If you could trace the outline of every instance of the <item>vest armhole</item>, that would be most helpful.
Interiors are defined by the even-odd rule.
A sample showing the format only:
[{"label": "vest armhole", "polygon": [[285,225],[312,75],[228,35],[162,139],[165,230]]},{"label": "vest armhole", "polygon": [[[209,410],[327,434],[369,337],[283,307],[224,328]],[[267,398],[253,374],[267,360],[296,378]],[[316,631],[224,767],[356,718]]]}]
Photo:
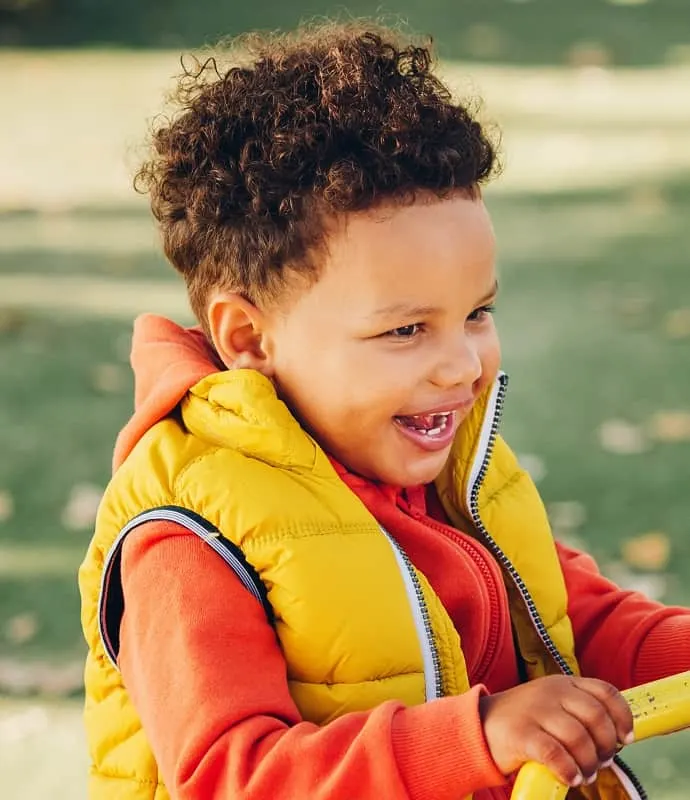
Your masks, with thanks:
[{"label": "vest armhole", "polygon": [[164,506],[145,511],[136,516],[122,529],[108,552],[104,563],[98,600],[98,613],[99,631],[106,655],[116,669],[120,643],[120,625],[124,611],[124,597],[121,579],[122,548],[127,535],[138,526],[151,521],[165,521],[180,525],[198,537],[220,556],[233,571],[247,590],[261,603],[270,624],[274,624],[274,616],[267,595],[266,589],[254,567],[248,562],[240,548],[223,536],[218,529],[204,518],[192,511],[178,506]]}]

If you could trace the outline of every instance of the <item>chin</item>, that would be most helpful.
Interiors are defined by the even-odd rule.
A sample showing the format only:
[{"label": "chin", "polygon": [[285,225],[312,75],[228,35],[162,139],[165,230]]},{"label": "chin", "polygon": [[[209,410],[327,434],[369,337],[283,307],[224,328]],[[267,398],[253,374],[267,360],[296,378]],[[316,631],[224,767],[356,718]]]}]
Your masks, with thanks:
[{"label": "chin", "polygon": [[436,479],[443,469],[448,458],[449,452],[445,452],[441,454],[434,454],[434,459],[428,458],[423,460],[416,464],[406,467],[399,465],[388,471],[388,477],[383,477],[379,478],[382,482],[403,488],[418,486],[431,483]]}]

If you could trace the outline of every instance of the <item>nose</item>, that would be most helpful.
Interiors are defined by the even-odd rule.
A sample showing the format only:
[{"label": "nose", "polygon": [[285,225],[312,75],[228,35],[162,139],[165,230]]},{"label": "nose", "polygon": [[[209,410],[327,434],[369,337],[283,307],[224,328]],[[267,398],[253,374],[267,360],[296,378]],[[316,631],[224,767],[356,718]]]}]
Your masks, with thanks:
[{"label": "nose", "polygon": [[431,382],[440,388],[449,388],[457,386],[472,386],[482,373],[482,363],[477,342],[470,336],[463,334],[452,342],[440,352],[431,375]]}]

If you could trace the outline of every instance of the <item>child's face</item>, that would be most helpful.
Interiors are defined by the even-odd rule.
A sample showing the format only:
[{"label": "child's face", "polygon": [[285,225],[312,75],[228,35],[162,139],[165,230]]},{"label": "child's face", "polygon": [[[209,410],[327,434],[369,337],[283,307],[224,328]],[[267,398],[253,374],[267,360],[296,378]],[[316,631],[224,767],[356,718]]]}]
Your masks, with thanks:
[{"label": "child's face", "polygon": [[489,306],[494,302],[496,282],[494,236],[484,202],[458,193],[445,200],[420,200],[409,206],[395,206],[350,215],[330,237],[319,281],[292,300],[286,312],[268,319],[273,377],[283,399],[323,448],[349,469],[364,476],[401,487],[428,483],[438,475],[448,456],[454,434],[479,394],[496,376],[500,359],[499,342]]}]

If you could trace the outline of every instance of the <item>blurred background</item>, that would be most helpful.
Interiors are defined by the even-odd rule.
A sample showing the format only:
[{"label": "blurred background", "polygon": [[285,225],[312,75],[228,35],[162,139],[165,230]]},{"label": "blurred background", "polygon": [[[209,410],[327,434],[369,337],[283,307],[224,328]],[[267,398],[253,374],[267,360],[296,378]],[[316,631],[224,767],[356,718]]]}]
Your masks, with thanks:
[{"label": "blurred background", "polygon": [[[690,263],[690,4],[685,0],[413,0],[331,3],[314,0],[240,2],[154,0],[0,0],[0,595],[0,796],[5,800],[84,797],[86,759],[81,730],[82,646],[76,576],[108,474],[113,438],[132,408],[128,352],[132,319],[142,310],[159,311],[182,322],[191,320],[181,285],[159,253],[146,202],[130,188],[147,128],[179,68],[179,53],[254,28],[285,28],[315,16],[379,15],[435,37],[446,76],[460,96],[484,97],[484,117],[502,129],[505,171],[486,194],[499,236],[502,291],[498,318],[511,385],[504,432],[539,485],[558,536],[592,551],[608,576],[668,603],[690,604]],[[628,754],[656,800],[679,800],[688,796],[688,733],[631,749]]]}]

